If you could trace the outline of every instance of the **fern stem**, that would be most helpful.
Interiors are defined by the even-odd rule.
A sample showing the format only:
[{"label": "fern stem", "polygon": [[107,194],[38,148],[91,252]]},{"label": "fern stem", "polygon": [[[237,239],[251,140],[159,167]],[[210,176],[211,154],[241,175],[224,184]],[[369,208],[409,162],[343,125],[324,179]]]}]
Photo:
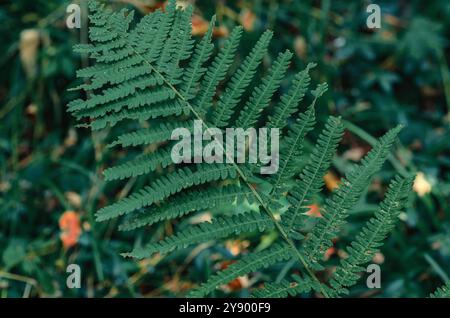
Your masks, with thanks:
[{"label": "fern stem", "polygon": [[[320,287],[322,295],[327,298],[329,297],[322,284],[308,266],[307,263],[296,247],[294,243],[289,237],[284,229],[275,218],[274,215],[256,190],[250,183],[244,173],[233,160],[230,160],[239,175],[246,184],[251,190],[256,199],[257,199],[265,211],[267,213],[274,223],[276,228],[280,233],[282,237],[288,244],[292,249],[295,255],[306,270],[313,280],[317,282]],[[131,48],[135,54],[141,57],[144,62],[163,80],[165,84],[169,86],[180,99],[185,103],[196,118],[203,121],[201,116],[188,101],[150,62],[149,62],[137,51],[132,47]],[[209,126],[204,122],[206,129],[209,129]],[[221,145],[222,149],[224,147]]]}]

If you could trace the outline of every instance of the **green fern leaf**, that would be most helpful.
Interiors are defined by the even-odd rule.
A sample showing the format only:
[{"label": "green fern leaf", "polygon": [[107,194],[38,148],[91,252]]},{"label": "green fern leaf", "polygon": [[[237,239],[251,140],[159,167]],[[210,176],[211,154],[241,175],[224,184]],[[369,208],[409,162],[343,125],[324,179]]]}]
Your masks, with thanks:
[{"label": "green fern leaf", "polygon": [[183,78],[183,82],[181,86],[181,91],[186,100],[189,101],[193,99],[196,95],[198,83],[207,69],[203,66],[209,58],[211,56],[214,46],[211,42],[211,37],[215,22],[215,16],[213,16],[209,26],[208,30],[202,39],[197,45],[195,49],[194,54],[187,68],[184,72]]},{"label": "green fern leaf", "polygon": [[192,190],[188,192],[184,192],[173,196],[168,199],[159,206],[152,207],[147,211],[131,215],[131,218],[121,225],[118,229],[125,231],[131,230],[165,220],[174,219],[193,212],[210,209],[241,202],[245,199],[251,198],[251,192],[249,189],[231,185],[229,186],[204,190]]},{"label": "green fern leaf", "polygon": [[257,68],[267,51],[268,46],[273,34],[271,31],[265,31],[247,57],[246,57],[241,65],[231,79],[223,94],[221,94],[219,101],[211,116],[211,122],[214,127],[223,127],[227,125],[230,118],[233,113],[234,109],[239,102],[242,95],[254,76]]},{"label": "green fern leaf", "polygon": [[166,149],[162,148],[157,150],[157,151],[139,156],[122,164],[109,168],[104,171],[105,181],[117,180],[121,180],[126,178],[135,177],[154,171],[158,167],[164,168],[174,163],[171,156],[170,149]]},{"label": "green fern leaf", "polygon": [[173,194],[180,192],[182,189],[212,181],[223,180],[227,178],[232,178],[236,177],[236,171],[234,167],[228,165],[218,164],[213,164],[209,165],[198,165],[196,171],[192,171],[192,169],[186,168],[179,169],[154,181],[151,186],[147,186],[135,193],[109,206],[100,209],[97,213],[97,221],[103,221],[129,213],[140,208],[148,206],[166,198]]},{"label": "green fern leaf", "polygon": [[436,291],[431,294],[430,293],[430,298],[450,298],[450,281],[443,286],[439,287]]},{"label": "green fern leaf", "polygon": [[214,291],[219,286],[228,283],[236,278],[261,269],[266,268],[269,266],[288,259],[292,257],[292,251],[289,245],[285,244],[277,244],[265,250],[247,255],[241,259],[227,267],[226,269],[219,272],[208,279],[208,281],[189,293],[188,297],[203,297]]},{"label": "green fern leaf", "polygon": [[308,278],[302,278],[297,275],[293,275],[293,280],[295,281],[290,282],[284,279],[282,281],[273,283],[266,283],[263,288],[257,289],[252,293],[252,297],[261,298],[284,298],[290,296],[295,296],[309,292],[313,289],[314,283]]},{"label": "green fern leaf", "polygon": [[343,293],[347,293],[346,287],[354,285],[359,278],[358,273],[364,270],[362,266],[370,261],[383,243],[382,242],[393,229],[398,219],[399,214],[405,205],[412,186],[413,178],[402,178],[398,176],[390,183],[385,199],[375,213],[374,217],[369,220],[356,238],[347,249],[348,257],[342,260],[340,266],[336,269],[329,284],[335,289],[337,294]]},{"label": "green fern leaf", "polygon": [[295,76],[293,81],[287,93],[282,96],[279,104],[275,107],[273,116],[269,116],[269,120],[267,126],[271,128],[277,128],[282,129],[286,126],[288,119],[296,110],[299,104],[303,99],[306,93],[310,83],[311,79],[309,73],[309,71],[317,65],[314,63],[309,63],[306,68]]},{"label": "green fern leaf", "polygon": [[[323,188],[323,176],[328,169],[344,132],[344,128],[339,118],[330,117],[328,120],[324,129],[320,135],[310,157],[309,161],[302,171],[295,186],[291,190],[288,196],[288,200],[290,204],[288,211],[283,216],[282,222],[289,235],[295,235],[296,231],[300,229],[302,225],[303,214],[306,210],[307,205],[310,204],[309,200]],[[278,180],[277,184],[281,183]],[[288,169],[292,169],[290,166]]]},{"label": "green fern leaf", "polygon": [[236,127],[244,128],[245,129],[254,126],[262,110],[268,106],[271,100],[273,95],[280,85],[282,80],[289,65],[290,60],[292,57],[292,53],[288,51],[280,53],[266,77],[262,79],[261,84],[253,90],[252,95],[240,113],[240,115],[236,122]]},{"label": "green fern leaf", "polygon": [[[278,197],[281,192],[285,191],[285,184],[297,173],[296,168],[299,164],[298,159],[301,155],[304,141],[307,133],[312,130],[315,122],[315,105],[317,100],[321,94],[316,96],[306,112],[300,115],[296,122],[290,129],[288,135],[283,141],[283,145],[280,151],[280,160],[278,173],[275,176],[273,191],[273,196]],[[319,85],[318,89],[322,87],[324,92],[327,86]],[[321,152],[328,149],[324,148],[319,150]]]},{"label": "green fern leaf", "polygon": [[119,136],[116,141],[115,141],[108,146],[111,147],[118,145],[123,146],[121,147],[134,146],[152,144],[170,140],[171,135],[173,130],[177,128],[183,127],[187,127],[192,131],[194,121],[186,121],[184,122],[175,122],[161,123],[158,127],[152,128],[143,129],[124,134]]},{"label": "green fern leaf", "polygon": [[156,243],[152,243],[142,248],[136,248],[130,253],[123,254],[124,256],[133,257],[140,259],[150,257],[156,253],[166,254],[166,253],[192,245],[220,238],[225,238],[233,234],[239,234],[243,232],[263,231],[275,227],[272,221],[268,216],[254,212],[225,217],[220,217],[210,222],[204,222],[198,225],[190,227],[171,236],[168,236],[163,240]]},{"label": "green fern leaf", "polygon": [[319,263],[319,258],[331,245],[331,240],[335,238],[340,228],[344,223],[349,211],[357,201],[363,191],[368,185],[373,174],[379,170],[388,156],[390,149],[394,142],[402,126],[399,126],[385,134],[368,154],[362,159],[362,163],[347,174],[342,181],[342,185],[336,190],[331,198],[326,201],[326,205],[322,209],[323,218],[320,218],[318,222],[313,229],[305,243],[304,252],[311,266],[320,268]]},{"label": "green fern leaf", "polygon": [[199,114],[204,114],[208,108],[212,104],[212,100],[218,85],[225,77],[226,73],[232,62],[242,33],[242,27],[235,27],[223,48],[213,61],[205,75],[205,77],[202,83],[202,92],[197,100],[194,101],[195,108]]},{"label": "green fern leaf", "polygon": [[129,109],[124,109],[119,113],[112,113],[99,118],[92,122],[90,126],[94,130],[104,129],[108,124],[112,127],[117,124],[117,123],[127,119],[140,120],[146,120],[156,118],[166,117],[175,115],[177,116],[189,113],[190,110],[188,106],[182,104],[179,100],[158,103],[155,105],[151,105],[151,93],[148,100],[146,97],[147,94],[139,94],[129,102],[140,106],[139,108]]}]

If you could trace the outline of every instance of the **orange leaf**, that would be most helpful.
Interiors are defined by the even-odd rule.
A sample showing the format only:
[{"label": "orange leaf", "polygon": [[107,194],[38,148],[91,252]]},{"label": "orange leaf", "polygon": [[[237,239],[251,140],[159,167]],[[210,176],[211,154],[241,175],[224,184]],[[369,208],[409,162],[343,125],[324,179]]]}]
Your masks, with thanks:
[{"label": "orange leaf", "polygon": [[59,220],[59,226],[61,231],[60,238],[65,249],[67,249],[77,244],[80,235],[82,230],[81,229],[79,216],[76,212],[72,211],[65,211],[61,216]]},{"label": "orange leaf", "polygon": [[193,15],[192,18],[192,35],[202,35],[206,33],[208,29],[209,25],[209,23],[202,17],[198,15]]},{"label": "orange leaf", "polygon": [[308,206],[308,208],[311,208],[305,214],[312,217],[322,217],[322,216],[320,212],[320,207],[316,204],[313,204]]},{"label": "orange leaf", "polygon": [[247,9],[245,9],[241,11],[239,18],[240,22],[245,30],[248,31],[253,31],[255,22],[256,20],[256,15],[251,11]]}]

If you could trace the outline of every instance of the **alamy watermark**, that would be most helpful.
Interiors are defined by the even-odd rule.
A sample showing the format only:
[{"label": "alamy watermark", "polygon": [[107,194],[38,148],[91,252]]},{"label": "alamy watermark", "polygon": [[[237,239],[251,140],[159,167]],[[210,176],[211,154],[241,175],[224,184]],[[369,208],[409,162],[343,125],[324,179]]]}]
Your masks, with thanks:
[{"label": "alamy watermark", "polygon": [[81,28],[81,9],[79,5],[77,4],[71,4],[67,6],[66,11],[68,15],[66,19],[66,26],[70,29],[76,28],[79,29]]},{"label": "alamy watermark", "polygon": [[[174,163],[225,163],[244,163],[261,164],[260,171],[261,174],[273,174],[277,172],[279,167],[279,128],[249,128],[245,129],[241,128],[226,128],[224,133],[220,128],[207,128],[203,130],[203,120],[194,120],[193,129],[183,127],[174,129],[171,135],[171,140],[179,141],[173,147],[171,153],[171,157]],[[248,151],[248,159],[246,154]]]},{"label": "alamy watermark", "polygon": [[67,288],[71,289],[78,288],[76,289],[81,288],[81,269],[79,265],[75,264],[69,264],[66,269],[66,272],[69,273],[66,280],[66,284]]},{"label": "alamy watermark", "polygon": [[369,4],[366,9],[366,13],[370,13],[368,17],[367,16],[366,24],[369,29],[380,29],[381,27],[381,9],[379,5],[377,4]]},{"label": "alamy watermark", "polygon": [[366,281],[366,286],[371,289],[377,289],[381,288],[381,269],[379,265],[377,264],[369,264],[366,269],[366,273],[370,273],[367,278]]}]

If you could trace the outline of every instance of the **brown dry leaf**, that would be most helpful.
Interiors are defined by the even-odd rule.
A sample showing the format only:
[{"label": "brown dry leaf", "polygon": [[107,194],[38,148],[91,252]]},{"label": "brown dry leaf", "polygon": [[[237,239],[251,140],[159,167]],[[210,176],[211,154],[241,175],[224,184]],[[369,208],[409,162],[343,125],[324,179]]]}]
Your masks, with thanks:
[{"label": "brown dry leaf", "polygon": [[420,89],[422,93],[425,97],[436,97],[440,95],[440,91],[436,88],[429,85],[423,85]]},{"label": "brown dry leaf", "polygon": [[342,157],[345,159],[351,160],[354,161],[360,161],[360,160],[364,155],[367,152],[361,147],[356,147],[352,148],[343,153]]},{"label": "brown dry leaf", "polygon": [[36,29],[26,29],[21,32],[20,37],[20,42],[19,46],[20,50],[20,59],[24,70],[26,74],[27,78],[31,79],[35,77],[37,72],[37,54],[40,42],[40,32]]},{"label": "brown dry leaf", "polygon": [[383,254],[379,252],[375,254],[372,260],[373,262],[377,264],[381,264],[384,263],[385,258]]},{"label": "brown dry leaf", "polygon": [[64,141],[64,145],[67,147],[69,147],[74,146],[77,142],[77,134],[75,129],[71,128],[70,130],[69,128],[68,134]]},{"label": "brown dry leaf", "polygon": [[442,242],[438,241],[435,242],[434,241],[431,245],[431,248],[434,250],[440,250],[438,249],[442,248]]},{"label": "brown dry leaf", "polygon": [[256,20],[256,15],[251,11],[247,9],[243,9],[240,13],[239,18],[239,20],[241,24],[246,31],[253,31]]},{"label": "brown dry leaf", "polygon": [[395,38],[395,37],[394,33],[393,33],[389,31],[386,30],[381,32],[381,38],[382,38],[387,41],[394,40]]},{"label": "brown dry leaf", "polygon": [[11,188],[11,184],[9,182],[5,181],[6,182],[0,182],[0,192],[6,192]]},{"label": "brown dry leaf", "polygon": [[36,115],[38,108],[36,104],[33,103],[29,104],[26,108],[26,114],[30,116],[32,116]]},{"label": "brown dry leaf", "polygon": [[381,67],[384,69],[391,70],[395,70],[397,66],[395,58],[394,58],[391,56],[387,58],[382,62]]},{"label": "brown dry leaf", "polygon": [[[195,13],[192,17],[192,34],[193,36],[197,36],[204,35],[208,30],[209,26],[209,22],[206,20],[201,16]],[[216,37],[225,37],[229,35],[229,29],[224,26],[218,26],[220,27],[215,27],[213,30],[213,36]]]},{"label": "brown dry leaf", "polygon": [[294,41],[294,50],[297,56],[302,59],[305,59],[307,51],[307,45],[304,37],[300,36],[297,36]]},{"label": "brown dry leaf", "polygon": [[164,288],[174,293],[179,293],[193,288],[192,283],[191,283],[187,281],[183,281],[179,276],[180,275],[175,275],[175,277],[174,277],[164,284]]},{"label": "brown dry leaf", "polygon": [[212,217],[211,213],[207,212],[194,216],[190,219],[190,223],[193,224],[197,224],[207,222],[211,223],[212,221]]},{"label": "brown dry leaf", "polygon": [[213,32],[213,36],[217,38],[220,37],[225,37],[229,35],[229,29],[224,26],[220,26],[216,28],[214,28]]},{"label": "brown dry leaf", "polygon": [[75,207],[78,208],[81,206],[82,202],[81,196],[75,192],[71,191],[67,191],[66,193],[65,191],[65,197],[70,204]]},{"label": "brown dry leaf", "polygon": [[209,25],[209,23],[202,17],[200,15],[194,14],[192,17],[192,35],[196,36],[197,35],[203,35],[207,32]]},{"label": "brown dry leaf", "polygon": [[65,211],[61,216],[59,220],[59,226],[61,231],[60,238],[62,242],[64,248],[67,249],[77,244],[82,231],[81,228],[79,215],[74,211]]},{"label": "brown dry leaf", "polygon": [[225,242],[225,246],[230,252],[233,256],[236,256],[242,253],[242,251],[246,250],[250,244],[248,241],[244,240],[245,241],[237,240],[228,240]]},{"label": "brown dry leaf", "polygon": [[340,182],[339,178],[333,173],[334,172],[328,171],[326,175],[323,178],[326,186],[328,190],[332,191],[339,187]]},{"label": "brown dry leaf", "polygon": [[337,255],[340,257],[338,258],[345,259],[347,258],[349,254],[343,249],[339,249],[337,252]]},{"label": "brown dry leaf", "polygon": [[[142,12],[144,13],[148,13],[153,12],[158,9],[164,9],[167,4],[167,2],[152,1],[144,0],[121,0],[122,2],[127,3],[132,5]],[[179,4],[177,0],[177,5]]]},{"label": "brown dry leaf", "polygon": [[85,221],[84,223],[83,221],[82,227],[85,232],[89,232],[91,229],[91,224],[89,222]]},{"label": "brown dry leaf", "polygon": [[402,23],[400,19],[390,14],[385,14],[383,15],[384,21],[393,26],[400,27],[402,26]]},{"label": "brown dry leaf", "polygon": [[232,281],[227,284],[227,286],[228,290],[233,292],[236,291],[240,290],[240,289],[249,287],[250,283],[248,276],[247,275],[245,276],[239,277]]},{"label": "brown dry leaf", "polygon": [[413,190],[421,197],[422,197],[431,192],[432,188],[432,186],[430,183],[426,178],[425,174],[422,172],[418,172],[415,179],[413,186]]},{"label": "brown dry leaf", "polygon": [[[240,276],[223,286],[222,287],[223,290],[228,292],[232,292],[237,291],[243,288],[246,288],[250,286],[250,281],[247,274],[244,276]],[[220,265],[220,269],[222,270],[226,269],[229,265],[233,264],[236,261],[230,260],[229,260],[222,262]]]},{"label": "brown dry leaf", "polygon": [[415,139],[410,145],[410,149],[412,150],[416,150],[417,151],[422,149],[423,148],[423,144],[422,143],[419,139]]}]

